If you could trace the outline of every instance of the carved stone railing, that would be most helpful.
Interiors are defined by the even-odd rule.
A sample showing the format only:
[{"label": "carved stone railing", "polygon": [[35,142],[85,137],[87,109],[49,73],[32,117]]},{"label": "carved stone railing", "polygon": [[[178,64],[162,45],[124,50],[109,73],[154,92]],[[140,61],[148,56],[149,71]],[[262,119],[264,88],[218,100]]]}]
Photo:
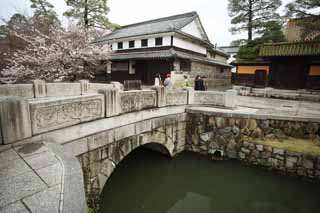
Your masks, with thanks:
[{"label": "carved stone railing", "polygon": [[320,102],[320,91],[318,90],[309,90],[303,89],[293,90],[277,89],[269,87],[263,88],[255,88],[243,86],[233,86],[233,89],[237,91],[237,93],[241,96],[249,96],[258,97],[271,98],[293,100],[298,100],[316,102]]},{"label": "carved stone railing", "polygon": [[122,91],[118,84],[92,84],[85,80],[75,83],[47,83],[36,79],[33,84],[0,86],[0,105],[0,122],[1,126],[0,137],[0,144],[11,144],[44,133],[91,121],[107,118],[127,113],[139,111],[147,109],[173,106],[200,105],[207,105],[224,106],[230,108],[235,107],[235,92],[231,90],[226,92],[194,92],[193,88],[188,88],[177,90],[168,90],[163,87],[154,87],[148,90],[144,90]]},{"label": "carved stone railing", "polygon": [[51,97],[71,96],[75,96],[82,95],[90,93],[97,93],[98,90],[103,89],[113,88],[115,86],[112,84],[90,83],[86,80],[80,80],[79,82],[71,83],[47,83],[41,80],[34,80],[32,84],[20,84],[4,85],[0,85],[0,96],[14,96],[28,98]]},{"label": "carved stone railing", "polygon": [[121,113],[125,113],[130,112],[137,111],[150,108],[153,108],[157,106],[157,96],[155,91],[151,90],[136,90],[134,91],[123,91],[119,93],[120,97],[120,103]]}]

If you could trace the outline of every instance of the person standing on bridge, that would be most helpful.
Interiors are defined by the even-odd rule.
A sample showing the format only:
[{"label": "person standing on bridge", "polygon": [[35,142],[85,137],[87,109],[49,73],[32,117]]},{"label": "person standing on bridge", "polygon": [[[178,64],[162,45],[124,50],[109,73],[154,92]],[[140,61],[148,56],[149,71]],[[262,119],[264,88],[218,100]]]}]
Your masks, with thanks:
[{"label": "person standing on bridge", "polygon": [[164,81],[164,86],[168,89],[172,89],[173,86],[171,80],[171,76],[168,72],[168,74],[166,74],[166,77]]}]

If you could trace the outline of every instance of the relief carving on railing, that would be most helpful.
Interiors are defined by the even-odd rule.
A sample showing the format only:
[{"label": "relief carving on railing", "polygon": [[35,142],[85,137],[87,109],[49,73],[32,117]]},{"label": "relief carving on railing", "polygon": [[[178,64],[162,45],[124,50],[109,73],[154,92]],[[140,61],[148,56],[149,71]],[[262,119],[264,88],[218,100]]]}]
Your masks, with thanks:
[{"label": "relief carving on railing", "polygon": [[43,132],[43,130],[47,130],[56,129],[60,127],[78,123],[85,121],[93,120],[101,117],[102,113],[102,104],[103,104],[101,99],[94,99],[92,100],[75,102],[58,105],[38,107],[34,108],[31,112],[32,113],[33,127],[35,132]]},{"label": "relief carving on railing", "polygon": [[155,92],[123,92],[121,95],[121,112],[123,113],[127,112],[136,111],[148,108],[151,108],[156,106],[156,96]]},{"label": "relief carving on railing", "polygon": [[166,92],[166,105],[183,105],[187,104],[187,95],[188,95],[186,91],[179,91],[171,90],[167,91]]}]

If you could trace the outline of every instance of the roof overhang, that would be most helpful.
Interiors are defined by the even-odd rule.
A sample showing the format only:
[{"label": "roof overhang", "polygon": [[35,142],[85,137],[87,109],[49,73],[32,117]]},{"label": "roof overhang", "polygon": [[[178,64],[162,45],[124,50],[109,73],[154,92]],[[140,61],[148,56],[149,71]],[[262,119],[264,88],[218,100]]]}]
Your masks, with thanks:
[{"label": "roof overhang", "polygon": [[320,56],[320,42],[312,41],[314,42],[286,42],[276,43],[264,44],[260,49],[259,56],[262,57],[268,57],[299,56]]},{"label": "roof overhang", "polygon": [[217,65],[230,68],[234,66],[228,64],[221,61],[210,59],[196,55],[180,51],[175,50],[171,48],[172,49],[166,50],[154,51],[136,52],[116,53],[114,53],[110,54],[110,60],[112,61],[127,60],[133,60],[152,59],[156,60],[163,59],[170,59],[178,58],[187,59],[193,61],[204,63],[208,64]]}]

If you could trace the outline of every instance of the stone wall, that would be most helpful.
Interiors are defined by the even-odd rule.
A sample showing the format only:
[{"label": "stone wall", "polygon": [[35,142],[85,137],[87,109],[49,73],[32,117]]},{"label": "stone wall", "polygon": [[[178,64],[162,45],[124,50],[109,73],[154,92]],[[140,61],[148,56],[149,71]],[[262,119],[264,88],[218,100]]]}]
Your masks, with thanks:
[{"label": "stone wall", "polygon": [[211,89],[219,87],[226,87],[231,86],[231,73],[230,68],[225,68],[218,66],[210,65],[202,63],[196,62],[192,62],[191,67],[190,78],[194,80],[197,75],[203,76],[206,76],[205,82],[207,85],[208,89]]},{"label": "stone wall", "polygon": [[[187,122],[186,150],[197,152],[208,155],[220,154],[226,157],[231,158],[239,159],[250,164],[258,165],[284,172],[290,173],[296,175],[320,179],[320,141],[319,143],[320,134],[319,123],[283,120],[248,118],[228,116],[224,117],[219,117],[215,115],[211,115],[198,113],[188,113]],[[301,139],[302,143],[296,143]]]}]

